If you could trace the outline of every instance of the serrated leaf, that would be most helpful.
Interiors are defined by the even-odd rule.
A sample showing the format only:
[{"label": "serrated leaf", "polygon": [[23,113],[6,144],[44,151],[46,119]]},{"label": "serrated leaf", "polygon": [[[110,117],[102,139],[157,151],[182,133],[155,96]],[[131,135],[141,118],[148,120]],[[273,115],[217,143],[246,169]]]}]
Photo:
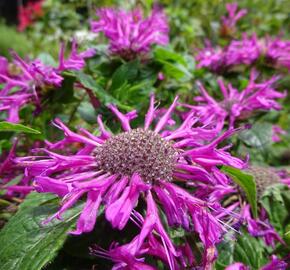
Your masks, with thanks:
[{"label": "serrated leaf", "polygon": [[262,148],[263,149],[272,144],[272,125],[269,123],[256,123],[249,129],[244,130],[239,133],[239,138],[247,145],[258,148]]},{"label": "serrated leaf", "polygon": [[251,206],[252,213],[255,218],[257,217],[257,197],[256,184],[253,176],[242,171],[238,169],[228,166],[223,166],[221,170],[231,177],[232,180],[242,188],[246,195],[248,201]]},{"label": "serrated leaf", "polygon": [[186,62],[184,58],[179,54],[169,49],[162,47],[157,47],[154,51],[154,57],[158,60],[167,60],[177,62],[185,66],[186,64]]},{"label": "serrated leaf", "polygon": [[289,189],[284,185],[278,185],[272,186],[266,189],[261,199],[261,203],[264,208],[267,212],[269,219],[271,223],[274,227],[276,231],[283,235],[285,232],[285,227],[287,224],[287,222],[290,218],[290,202]]},{"label": "serrated leaf", "polygon": [[36,134],[41,134],[41,132],[32,128],[25,126],[21,124],[17,124],[8,122],[0,122],[0,132],[3,131],[11,131],[21,133],[21,132],[25,133]]},{"label": "serrated leaf", "polygon": [[78,107],[78,111],[80,115],[86,122],[91,123],[95,123],[97,118],[96,111],[92,105],[91,103],[87,102],[82,102],[80,106]]},{"label": "serrated leaf", "polygon": [[218,256],[215,267],[216,267],[217,270],[221,270],[225,269],[225,267],[233,263],[233,256],[235,244],[235,240],[234,242],[233,240],[235,236],[234,233],[235,232],[230,230],[230,231],[225,234],[222,242],[218,244],[218,246],[217,247],[219,256]]},{"label": "serrated leaf", "polygon": [[192,75],[189,68],[188,63],[190,63],[191,67],[194,68],[194,64],[183,56],[167,48],[163,48],[159,47],[155,49],[154,53],[154,57],[156,61],[163,65],[163,70],[165,74],[169,77],[175,78],[175,79],[179,80],[186,79],[188,80],[192,78]]},{"label": "serrated leaf", "polygon": [[137,77],[138,73],[138,71],[139,61],[135,60],[124,64],[119,67],[114,73],[112,77],[112,83],[110,89],[110,91],[113,91],[120,88],[125,84],[128,82],[132,81]]},{"label": "serrated leaf", "polygon": [[93,91],[93,92],[100,101],[105,105],[112,103],[117,105],[122,109],[127,110],[131,110],[132,108],[123,104],[118,100],[112,96],[102,87],[89,75],[85,74],[81,72],[77,72],[75,73],[77,78],[83,86]]},{"label": "serrated leaf", "polygon": [[64,220],[62,221],[57,220],[44,225],[42,223],[46,218],[54,213],[58,208],[58,204],[55,196],[48,194],[31,193],[20,206],[18,212],[9,221],[1,231],[0,234],[0,261],[1,269],[10,270],[40,270],[54,258],[66,239],[68,231],[74,226],[77,217],[81,206],[77,206],[67,211],[64,215]]},{"label": "serrated leaf", "polygon": [[237,240],[234,247],[233,257],[235,262],[241,262],[246,265],[251,267],[251,269],[256,270],[260,269],[267,261],[267,256],[268,258],[266,251],[261,242],[262,241],[261,239],[250,236],[245,230],[243,230],[241,235],[237,237]]}]

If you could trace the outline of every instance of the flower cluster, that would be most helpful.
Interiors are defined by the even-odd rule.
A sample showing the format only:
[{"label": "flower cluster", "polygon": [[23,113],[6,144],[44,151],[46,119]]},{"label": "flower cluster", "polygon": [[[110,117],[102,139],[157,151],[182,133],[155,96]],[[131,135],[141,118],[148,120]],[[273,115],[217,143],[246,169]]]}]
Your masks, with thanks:
[{"label": "flower cluster", "polygon": [[[271,261],[267,264],[260,268],[260,270],[286,270],[287,268],[287,263],[279,259],[274,255],[271,257]],[[241,263],[235,263],[231,265],[227,267],[226,266],[226,270],[249,270],[250,268]]]},{"label": "flower cluster", "polygon": [[147,18],[143,18],[141,10],[138,9],[133,11],[128,12],[123,10],[117,10],[109,8],[102,8],[97,11],[98,21],[92,21],[91,26],[93,32],[103,32],[106,37],[110,40],[110,51],[114,54],[118,55],[127,60],[133,59],[138,55],[147,54],[153,44],[166,45],[169,40],[168,34],[169,30],[165,14],[157,8],[153,10],[151,15]]},{"label": "flower cluster", "polygon": [[280,110],[282,106],[275,100],[286,96],[286,92],[282,93],[278,92],[274,87],[275,82],[278,80],[278,77],[273,77],[270,79],[260,83],[255,82],[258,76],[257,72],[253,70],[250,77],[250,80],[246,88],[239,92],[239,91],[230,84],[226,85],[222,80],[217,81],[224,99],[220,101],[215,100],[214,98],[210,96],[202,84],[198,81],[198,87],[200,91],[201,95],[194,98],[198,105],[184,105],[188,108],[197,113],[203,124],[215,124],[217,130],[221,130],[224,126],[227,119],[231,129],[235,126],[236,119],[246,119],[252,114],[257,111]]},{"label": "flower cluster", "polygon": [[199,50],[195,57],[198,62],[198,67],[200,68],[205,67],[215,72],[220,73],[231,69],[239,65],[252,65],[259,59],[265,58],[267,66],[268,64],[276,68],[285,68],[290,70],[290,60],[289,56],[290,48],[290,42],[282,40],[278,38],[268,38],[265,40],[257,38],[255,34],[248,36],[244,34],[241,40],[232,40],[225,48],[218,47],[214,48],[208,41],[207,46],[203,49]]},{"label": "flower cluster", "polygon": [[[110,134],[105,128],[100,115],[98,119],[100,134],[96,136],[83,129],[79,135],[66,127],[60,120],[56,119],[54,124],[64,132],[65,138],[57,143],[49,143],[47,148],[34,150],[45,155],[39,155],[15,158],[15,162],[20,166],[25,167],[27,176],[33,177],[35,189],[39,192],[51,192],[61,197],[63,201],[60,210],[46,221],[58,218],[86,194],[86,203],[78,220],[76,229],[71,234],[79,234],[92,231],[95,225],[100,205],[105,205],[105,216],[114,228],[122,230],[130,219],[140,227],[140,233],[128,244],[119,246],[113,245],[108,252],[98,248],[92,251],[101,256],[109,258],[117,264],[117,268],[126,266],[131,270],[145,265],[142,259],[145,254],[156,256],[167,264],[172,270],[193,263],[192,257],[184,262],[186,247],[175,246],[167,233],[161,218],[160,210],[165,214],[169,227],[180,227],[187,231],[197,233],[204,246],[204,267],[211,264],[216,256],[215,246],[220,240],[225,230],[222,220],[231,214],[217,203],[210,203],[197,197],[182,187],[182,183],[189,186],[194,186],[196,181],[216,183],[223,180],[222,173],[218,170],[217,165],[229,165],[240,169],[245,166],[244,162],[230,155],[225,148],[217,148],[219,144],[236,131],[226,131],[223,135],[206,142],[203,134],[209,134],[215,138],[215,133],[205,127],[195,126],[197,121],[193,114],[189,114],[180,126],[174,130],[166,128],[177,103],[177,98],[158,120],[151,131],[150,127],[155,120],[154,96],[150,95],[150,106],[145,118],[144,128],[131,129],[130,121],[137,116],[136,111],[125,114],[121,113],[114,105],[108,106],[120,121],[123,131],[117,135]],[[78,152],[63,155],[51,150],[63,149],[76,142],[84,145]],[[145,217],[134,209],[140,200],[145,200],[147,208]]]},{"label": "flower cluster", "polygon": [[19,122],[19,110],[28,103],[33,103],[36,107],[36,113],[41,109],[41,98],[48,89],[60,88],[63,78],[60,73],[65,70],[79,70],[83,68],[85,64],[84,59],[94,55],[94,50],[89,49],[81,53],[77,53],[77,44],[73,40],[71,53],[67,60],[64,57],[64,43],[61,47],[59,58],[59,67],[54,67],[46,65],[40,60],[36,59],[32,61],[26,61],[20,58],[15,52],[11,52],[14,61],[12,63],[8,63],[7,59],[3,57],[0,58],[0,81],[3,85],[0,91],[0,111],[6,112],[5,119],[6,121],[15,123]]}]

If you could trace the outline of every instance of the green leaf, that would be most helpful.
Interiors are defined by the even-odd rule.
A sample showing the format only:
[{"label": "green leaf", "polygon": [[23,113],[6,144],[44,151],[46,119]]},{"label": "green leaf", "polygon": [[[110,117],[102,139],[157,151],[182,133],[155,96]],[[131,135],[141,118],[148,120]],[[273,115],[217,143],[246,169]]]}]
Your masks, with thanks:
[{"label": "green leaf", "polygon": [[230,231],[225,234],[224,239],[217,247],[219,256],[218,257],[215,265],[217,270],[221,270],[225,269],[225,267],[233,263],[233,256],[235,244],[235,241],[233,241],[234,236],[235,238],[234,231]]},{"label": "green leaf", "polygon": [[221,170],[231,177],[233,181],[239,185],[244,191],[246,195],[248,201],[251,206],[252,213],[255,218],[257,217],[257,197],[256,184],[253,176],[242,171],[238,169],[228,166],[223,166]]},{"label": "green leaf", "polygon": [[110,91],[113,91],[121,87],[128,82],[131,82],[135,80],[138,74],[139,61],[135,60],[124,64],[119,67],[114,73],[112,77],[112,85],[111,83]]},{"label": "green leaf", "polygon": [[37,134],[41,134],[41,132],[32,128],[19,124],[16,124],[8,122],[0,122],[0,132],[3,131],[11,131],[21,133],[21,132],[26,133]]},{"label": "green leaf", "polygon": [[157,47],[154,51],[154,56],[156,61],[162,64],[164,73],[165,73],[167,77],[171,77],[176,79],[179,80],[188,80],[192,78],[191,69],[194,69],[194,64],[192,63],[192,59],[187,58],[182,55],[175,52],[167,48],[165,48]]},{"label": "green leaf", "polygon": [[82,102],[78,109],[77,109],[81,117],[87,122],[92,124],[96,122],[97,116],[96,111],[92,105],[91,103],[87,102]]},{"label": "green leaf", "polygon": [[75,223],[77,217],[80,211],[80,205],[66,211],[66,212],[63,216],[63,221],[56,220],[44,225],[42,223],[45,219],[57,211],[58,207],[59,207],[55,196],[48,194],[31,193],[20,206],[18,212],[9,221],[1,231],[0,234],[0,261],[1,269],[10,270],[40,270],[51,261],[56,255],[58,251],[63,245],[67,237],[68,231],[71,230]]},{"label": "green leaf", "polygon": [[53,57],[48,53],[44,52],[42,52],[37,56],[38,57],[36,58],[41,60],[43,64],[55,67],[57,67],[57,63]]},{"label": "green leaf", "polygon": [[256,270],[260,269],[263,265],[267,263],[267,258],[268,256],[261,239],[250,236],[245,230],[242,230],[242,234],[241,235],[237,237],[236,243],[234,247],[233,257],[235,262],[241,262],[246,265],[251,267],[252,270]]},{"label": "green leaf", "polygon": [[175,52],[170,50],[170,49],[162,47],[157,47],[154,51],[154,55],[157,60],[161,60],[172,61],[177,62],[185,66],[186,66],[186,62],[184,58],[179,54]]},{"label": "green leaf", "polygon": [[283,235],[285,232],[285,228],[290,219],[290,199],[289,190],[287,186],[279,184],[272,186],[268,187],[264,193],[261,199],[261,203],[264,208],[267,212],[269,219],[271,223],[274,227],[276,231]]},{"label": "green leaf", "polygon": [[255,123],[251,128],[251,129],[244,130],[239,133],[239,138],[247,145],[257,148],[264,149],[268,146],[272,144],[272,125],[269,123],[264,122],[262,123]]},{"label": "green leaf", "polygon": [[89,89],[93,91],[93,92],[100,101],[105,105],[112,103],[117,105],[122,109],[127,110],[131,110],[132,108],[121,103],[120,102],[120,101],[116,99],[112,96],[102,87],[94,80],[92,76],[85,74],[81,72],[75,72],[77,78],[84,87]]}]

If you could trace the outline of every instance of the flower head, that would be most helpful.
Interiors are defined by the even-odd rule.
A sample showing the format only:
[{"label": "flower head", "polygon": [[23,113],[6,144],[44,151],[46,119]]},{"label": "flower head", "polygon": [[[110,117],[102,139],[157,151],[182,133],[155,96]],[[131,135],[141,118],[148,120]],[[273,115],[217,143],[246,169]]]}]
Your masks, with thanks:
[{"label": "flower head", "polygon": [[206,44],[205,48],[196,51],[198,52],[195,58],[197,62],[197,67],[200,68],[204,67],[209,69],[215,72],[219,72],[224,68],[225,64],[225,60],[224,53],[223,49],[218,47],[214,48],[208,40]]},{"label": "flower head", "polygon": [[222,19],[222,27],[221,31],[222,35],[226,35],[234,33],[236,29],[236,23],[243,17],[247,14],[247,10],[246,9],[242,9],[238,11],[238,3],[236,2],[232,3],[230,3],[226,4],[226,8],[228,12],[228,16],[223,16]]},{"label": "flower head", "polygon": [[0,92],[0,111],[6,111],[7,115],[6,120],[10,122],[19,122],[19,111],[26,103],[34,103],[38,108],[40,105],[39,93],[44,89],[54,87],[59,87],[61,84],[63,79],[52,67],[45,65],[39,60],[37,59],[33,61],[27,62],[22,59],[14,52],[11,53],[14,58],[14,64],[18,71],[16,74],[12,74],[9,69],[3,70],[0,74],[0,80],[4,82],[4,85]]},{"label": "flower head", "polygon": [[267,61],[271,64],[278,67],[284,67],[290,71],[290,41],[288,40],[285,41],[278,38],[274,39],[268,38],[266,41],[266,46],[265,50],[266,50],[265,56]]},{"label": "flower head", "polygon": [[[14,140],[14,142],[9,152],[7,153],[3,152],[0,158],[1,163],[0,168],[0,179],[1,177],[0,186],[0,190],[6,190],[6,196],[9,197],[16,195],[18,195],[18,197],[24,197],[33,190],[33,187],[29,184],[31,183],[29,177],[27,177],[23,176],[21,170],[13,161],[16,155],[15,152],[17,144],[17,140]],[[18,177],[19,179],[18,183],[15,183],[11,184],[12,179],[13,180],[15,181]]]},{"label": "flower head", "polygon": [[[105,205],[105,216],[114,228],[122,230],[130,219],[138,219],[137,223],[141,230],[140,235],[128,245],[112,249],[106,253],[114,261],[127,265],[141,262],[135,258],[142,256],[149,244],[148,252],[157,253],[157,242],[161,250],[160,254],[172,270],[174,265],[179,263],[179,253],[167,234],[160,217],[159,205],[165,214],[169,226],[180,227],[188,231],[196,231],[204,246],[206,259],[204,265],[215,258],[215,246],[225,229],[212,211],[215,207],[194,196],[190,192],[183,188],[182,184],[194,185],[194,181],[208,181],[215,182],[216,166],[225,164],[240,168],[244,167],[244,162],[231,156],[225,148],[219,149],[218,144],[236,131],[229,131],[205,144],[203,135],[205,127],[194,127],[197,121],[190,113],[179,128],[173,129],[167,129],[168,121],[177,104],[177,98],[158,120],[153,130],[149,129],[155,119],[154,95],[150,99],[150,106],[145,118],[144,126],[133,130],[129,122],[137,116],[136,110],[123,115],[114,105],[108,106],[120,121],[123,131],[116,135],[110,134],[105,128],[99,115],[98,119],[100,134],[96,136],[81,128],[81,135],[69,130],[60,120],[55,119],[55,125],[64,131],[65,139],[55,143],[48,143],[48,148],[35,150],[46,154],[14,159],[18,164],[26,168],[26,174],[34,177],[34,186],[38,192],[52,192],[62,198],[63,202],[59,211],[49,219],[60,218],[62,214],[86,194],[86,203],[77,223],[77,227],[73,234],[79,234],[90,231],[94,228],[100,205]],[[76,153],[66,151],[66,155],[56,153],[52,150],[67,148],[74,142],[82,143],[83,147]],[[134,209],[140,200],[145,200],[148,205],[145,219]]]},{"label": "flower head", "polygon": [[85,60],[86,58],[90,58],[95,55],[95,50],[90,48],[80,53],[78,53],[78,45],[75,39],[74,40],[73,38],[71,51],[69,56],[66,60],[64,55],[65,53],[65,44],[63,43],[62,42],[59,54],[59,65],[57,69],[57,71],[72,70],[80,70],[84,68],[85,64]]},{"label": "flower head", "polygon": [[255,34],[249,37],[245,34],[244,34],[241,40],[233,40],[226,49],[225,56],[225,62],[226,66],[243,65],[241,64],[248,65],[249,65],[256,61],[259,57],[260,56],[261,48],[257,38]]},{"label": "flower head", "polygon": [[139,9],[129,12],[122,10],[118,10],[110,8],[103,8],[96,11],[100,20],[91,22],[92,31],[97,32],[103,32],[106,37],[110,40],[110,49],[113,54],[119,55],[125,59],[130,60],[134,58],[139,54],[143,54],[148,52],[153,44],[166,45],[168,42],[168,35],[169,29],[165,14],[156,7],[148,18],[143,18],[142,13]]},{"label": "flower head", "polygon": [[197,84],[202,95],[195,98],[195,101],[200,103],[194,106],[190,105],[184,105],[189,108],[190,108],[200,116],[200,120],[205,124],[215,123],[217,130],[221,130],[224,126],[226,120],[228,120],[230,128],[234,127],[235,122],[239,119],[246,118],[254,112],[260,110],[265,111],[274,109],[275,110],[280,110],[281,106],[275,99],[286,97],[286,93],[281,93],[275,90],[273,86],[276,81],[277,81],[278,77],[273,77],[266,81],[259,83],[254,82],[258,74],[254,71],[252,71],[248,86],[240,92],[230,84],[226,86],[222,80],[217,81],[224,98],[222,101],[218,101],[209,95],[201,83]]},{"label": "flower head", "polygon": [[282,129],[279,125],[273,125],[272,128],[272,141],[275,142],[279,142],[281,141],[281,137],[282,135],[286,135],[287,134],[286,130]]},{"label": "flower head", "polygon": [[19,121],[19,112],[25,105],[30,103],[35,105],[38,113],[41,109],[41,99],[47,92],[47,90],[60,88],[62,84],[63,79],[61,72],[65,70],[81,70],[85,65],[85,59],[94,55],[96,50],[92,49],[89,49],[80,53],[77,52],[77,45],[74,39],[72,43],[72,49],[69,57],[65,60],[64,53],[64,44],[61,46],[59,58],[59,65],[57,68],[44,64],[39,58],[32,61],[26,61],[21,58],[14,52],[11,53],[14,59],[13,65],[16,72],[10,72],[8,61],[4,58],[0,57],[0,82],[4,83],[3,87],[0,91],[0,111],[6,112],[6,121],[18,123]]},{"label": "flower head", "polygon": [[229,45],[224,48],[219,47],[215,48],[208,42],[205,48],[198,51],[198,54],[196,55],[196,59],[198,63],[197,67],[206,67],[215,72],[222,72],[231,68],[238,65],[251,65],[260,57],[262,48],[255,34],[249,37],[245,34],[244,34],[241,40],[232,40]]},{"label": "flower head", "polygon": [[[271,261],[265,265],[260,268],[260,270],[286,270],[287,268],[287,263],[284,261],[278,258],[278,257],[274,255],[272,256],[271,257]],[[241,263],[234,263],[226,268],[226,270],[249,270],[250,268]]]}]

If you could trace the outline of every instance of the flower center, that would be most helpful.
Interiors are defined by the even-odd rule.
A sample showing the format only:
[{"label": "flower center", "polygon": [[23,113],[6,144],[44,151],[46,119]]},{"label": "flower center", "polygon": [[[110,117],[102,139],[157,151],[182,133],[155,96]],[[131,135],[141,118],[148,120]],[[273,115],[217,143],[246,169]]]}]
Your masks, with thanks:
[{"label": "flower center", "polygon": [[246,170],[246,172],[254,176],[256,184],[257,194],[258,199],[260,199],[262,196],[267,187],[272,185],[280,183],[280,177],[270,168],[258,166],[251,166],[250,168]]},{"label": "flower center", "polygon": [[231,113],[231,110],[234,104],[238,103],[239,102],[235,99],[231,99],[229,100],[225,100],[221,102],[220,103],[221,106],[226,112]]},{"label": "flower center", "polygon": [[175,162],[177,157],[177,152],[171,144],[165,140],[158,134],[152,131],[139,128],[119,134],[108,139],[103,145],[96,149],[96,156],[100,169],[115,174],[120,174],[124,176],[131,176],[135,173],[139,174],[145,182],[151,183],[156,180],[162,180],[171,181]]}]

